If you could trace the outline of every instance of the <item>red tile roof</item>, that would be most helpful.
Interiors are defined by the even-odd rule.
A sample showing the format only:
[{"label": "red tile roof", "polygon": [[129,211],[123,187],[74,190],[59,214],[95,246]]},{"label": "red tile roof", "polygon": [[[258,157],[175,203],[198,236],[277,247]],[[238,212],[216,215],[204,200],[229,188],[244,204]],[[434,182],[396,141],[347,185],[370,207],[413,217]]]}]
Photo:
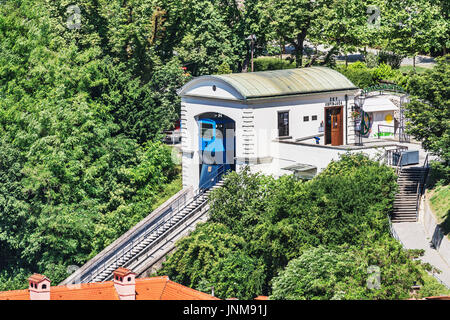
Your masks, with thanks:
[{"label": "red tile roof", "polygon": [[[166,276],[158,277],[143,279],[136,279],[136,300],[221,300],[217,298],[205,293],[195,290],[172,281]],[[152,284],[150,286],[149,284],[151,280]],[[151,291],[153,287],[153,294]],[[156,296],[156,299],[152,298]]]},{"label": "red tile roof", "polygon": [[[135,288],[136,294],[136,300],[221,300],[210,295],[181,285],[172,281],[166,276],[157,277],[137,279]],[[54,286],[50,287],[50,300],[118,300],[119,298],[115,289],[113,281],[107,281],[105,282],[92,283],[64,286]],[[29,300],[29,292],[27,288],[24,290],[17,290],[0,292],[0,300]]]},{"label": "red tile roof", "polygon": [[256,300],[269,300],[269,297],[268,296],[264,296],[260,295],[261,296],[257,296],[257,297],[253,299]]},{"label": "red tile roof", "polygon": [[28,289],[24,289],[26,290],[18,290],[6,291],[0,292],[0,300],[29,300],[29,296],[30,296]]},{"label": "red tile roof", "polygon": [[424,298],[427,300],[450,300],[450,296],[433,296],[429,297]]}]

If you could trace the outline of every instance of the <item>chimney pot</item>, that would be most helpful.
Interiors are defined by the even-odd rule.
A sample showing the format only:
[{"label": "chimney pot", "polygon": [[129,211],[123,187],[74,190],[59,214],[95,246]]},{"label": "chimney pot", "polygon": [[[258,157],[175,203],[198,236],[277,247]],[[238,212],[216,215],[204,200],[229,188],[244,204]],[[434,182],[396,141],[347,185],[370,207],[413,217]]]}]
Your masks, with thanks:
[{"label": "chimney pot", "polygon": [[34,274],[28,278],[29,284],[29,288],[30,300],[50,300],[50,284],[51,282],[46,276],[38,274]]},{"label": "chimney pot", "polygon": [[130,270],[125,268],[117,268],[113,274],[114,278],[113,283],[114,281],[114,286],[118,295],[120,300],[135,300],[135,294],[136,296],[135,287],[135,280],[136,274]]}]

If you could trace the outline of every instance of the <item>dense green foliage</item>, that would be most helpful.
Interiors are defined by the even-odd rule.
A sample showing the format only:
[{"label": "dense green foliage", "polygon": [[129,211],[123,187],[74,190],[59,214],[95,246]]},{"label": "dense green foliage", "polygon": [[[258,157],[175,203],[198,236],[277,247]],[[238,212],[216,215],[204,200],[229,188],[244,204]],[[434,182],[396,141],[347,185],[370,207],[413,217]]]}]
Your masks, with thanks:
[{"label": "dense green foliage", "polygon": [[380,64],[375,67],[369,68],[366,63],[359,62],[355,62],[347,66],[343,65],[337,65],[335,69],[343,74],[351,81],[357,86],[361,88],[366,88],[378,84],[380,80],[395,80],[399,77],[401,77],[401,73],[397,70],[393,69],[388,65],[384,64]]},{"label": "dense green foliage", "polygon": [[278,58],[268,57],[261,57],[254,60],[254,71],[260,71],[275,70],[286,69],[295,68],[295,64],[287,60],[283,60]]},{"label": "dense green foliage", "polygon": [[378,0],[374,1],[356,0],[310,0],[282,1],[266,0],[260,2],[255,8],[258,28],[252,28],[260,38],[263,33],[263,39],[268,39],[282,47],[289,44],[294,50],[293,54],[297,67],[303,66],[306,45],[315,47],[322,44],[329,50],[323,53],[316,49],[312,56],[312,62],[317,63],[320,59],[322,64],[330,64],[332,55],[338,53],[345,54],[358,51],[365,52],[366,46],[383,50],[383,61],[397,67],[398,57],[414,56],[419,53],[426,54],[443,55],[450,46],[450,28],[448,16],[448,1],[414,0]]},{"label": "dense green foliage", "polygon": [[184,238],[177,243],[177,249],[170,259],[175,263],[168,264],[162,273],[169,274],[172,280],[209,293],[214,285],[215,292],[221,296],[234,297],[241,299],[251,299],[253,292],[261,291],[264,277],[260,261],[247,255],[244,251],[245,239],[232,233],[229,228],[222,224],[216,223],[206,223],[197,227],[195,231],[188,237]]},{"label": "dense green foliage", "polygon": [[[361,246],[321,247],[308,249],[298,258],[291,260],[287,266],[273,281],[273,293],[270,299],[302,299],[407,299],[412,285],[417,282],[422,285],[426,282],[422,279],[422,269],[417,262],[412,260],[396,240],[386,237],[386,238]],[[370,279],[371,275],[377,277],[377,268],[379,268],[379,279]],[[379,287],[375,287],[378,281]]]},{"label": "dense green foliage", "polygon": [[[129,28],[127,21],[119,20],[124,8],[100,1],[79,1],[82,11],[82,26],[79,30],[66,28],[66,1],[6,1],[0,5],[0,266],[2,283],[9,289],[26,286],[25,278],[32,272],[45,273],[56,284],[67,276],[66,267],[71,264],[81,264],[101,250],[148,214],[165,186],[177,177],[177,169],[172,159],[171,150],[156,140],[162,131],[169,128],[178,116],[179,101],[175,92],[188,78],[175,58],[162,65],[162,59],[150,52],[127,52],[127,40],[134,49],[142,39],[142,29]],[[135,22],[137,26],[146,17],[144,12]],[[113,12],[117,13],[111,20],[105,17]]]},{"label": "dense green foliage", "polygon": [[[396,188],[395,175],[393,170],[360,154],[343,156],[339,161],[333,162],[320,174],[309,182],[298,181],[292,176],[284,176],[278,179],[258,174],[253,174],[247,169],[239,173],[232,172],[227,175],[223,187],[213,192],[210,202],[210,220],[191,235],[178,242],[176,252],[168,258],[159,274],[166,274],[182,283],[209,292],[214,285],[216,296],[223,298],[234,296],[250,298],[260,294],[272,294],[275,299],[328,299],[332,298],[353,299],[392,299],[409,297],[409,289],[414,282],[422,283],[421,267],[410,259],[399,243],[390,238],[387,214],[391,211]],[[367,269],[372,264],[382,269],[381,288],[374,291],[366,287]],[[235,268],[227,268],[227,275],[222,275],[226,261]],[[246,283],[238,283],[233,287],[234,279],[247,279]]]},{"label": "dense green foliage", "polygon": [[419,75],[415,75],[409,78],[406,85],[408,91],[411,95],[411,102],[407,104],[405,116],[408,118],[407,127],[408,132],[421,141],[425,149],[437,155],[444,161],[447,168],[450,166],[450,55],[438,59],[437,65],[431,70]]}]

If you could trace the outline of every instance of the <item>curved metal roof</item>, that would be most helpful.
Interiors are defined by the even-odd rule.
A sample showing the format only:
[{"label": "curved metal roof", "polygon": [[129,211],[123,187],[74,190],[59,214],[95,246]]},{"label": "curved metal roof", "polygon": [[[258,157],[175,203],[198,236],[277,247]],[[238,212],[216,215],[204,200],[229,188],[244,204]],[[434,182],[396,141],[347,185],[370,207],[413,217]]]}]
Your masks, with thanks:
[{"label": "curved metal roof", "polygon": [[307,68],[302,68],[268,71],[205,76],[210,79],[213,78],[218,78],[232,86],[246,99],[261,98],[265,97],[290,95],[332,91],[351,90],[358,89],[350,80],[340,73],[332,69],[324,67],[309,67]]}]

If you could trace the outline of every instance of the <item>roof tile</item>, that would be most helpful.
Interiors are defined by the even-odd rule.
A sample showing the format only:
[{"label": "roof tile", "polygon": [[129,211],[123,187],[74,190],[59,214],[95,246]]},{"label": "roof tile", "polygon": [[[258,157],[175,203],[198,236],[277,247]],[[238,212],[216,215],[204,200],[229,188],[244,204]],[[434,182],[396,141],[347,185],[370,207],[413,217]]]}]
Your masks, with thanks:
[{"label": "roof tile", "polygon": [[[184,286],[172,281],[166,276],[136,279],[135,292],[136,290],[136,300],[221,300],[210,295]],[[119,298],[115,289],[113,280],[105,282],[91,283],[85,283],[76,285],[60,286],[54,286],[50,287],[50,300],[118,300]],[[29,300],[29,292],[27,288],[24,290],[17,290],[0,292],[0,300]]]}]

